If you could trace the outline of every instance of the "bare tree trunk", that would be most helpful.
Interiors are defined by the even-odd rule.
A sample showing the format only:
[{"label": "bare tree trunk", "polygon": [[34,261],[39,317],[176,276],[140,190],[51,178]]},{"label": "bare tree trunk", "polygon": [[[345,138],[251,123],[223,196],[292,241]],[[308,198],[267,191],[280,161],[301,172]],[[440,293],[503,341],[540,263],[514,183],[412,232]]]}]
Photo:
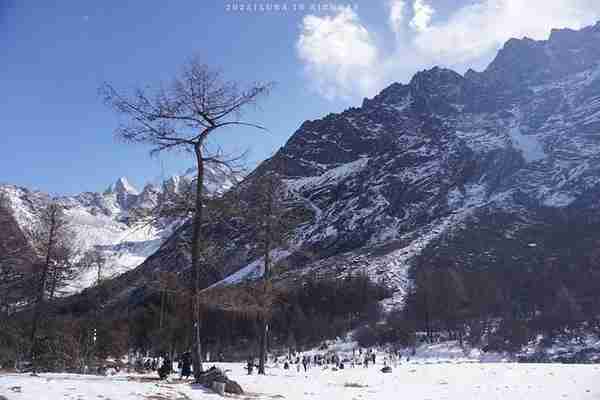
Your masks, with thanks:
[{"label": "bare tree trunk", "polygon": [[20,354],[19,343],[17,343],[15,347],[15,353],[14,366],[14,370],[16,371],[20,370],[19,369]]},{"label": "bare tree trunk", "polygon": [[51,284],[49,296],[49,300],[52,301],[54,298],[56,290],[58,277],[58,271],[56,267],[56,265],[52,273]]},{"label": "bare tree trunk", "polygon": [[203,371],[202,360],[202,354],[200,328],[200,306],[199,302],[200,282],[200,272],[201,268],[200,261],[200,244],[202,219],[203,195],[204,166],[203,164],[201,144],[199,144],[194,147],[197,165],[196,200],[193,222],[193,228],[191,249],[192,275],[193,282],[192,295],[193,308],[192,323],[192,358],[194,374],[196,381],[200,380],[200,375]]},{"label": "bare tree trunk", "polygon": [[30,353],[33,373],[35,373],[37,368],[36,351],[36,336],[39,325],[39,322],[43,305],[45,300],[45,294],[52,252],[54,245],[56,224],[52,219],[48,237],[48,245],[46,250],[45,261],[43,266],[42,275],[40,279],[37,296],[36,304],[35,304],[30,337],[31,348]]},{"label": "bare tree trunk", "polygon": [[37,332],[42,309],[44,302],[44,293],[46,289],[47,269],[45,266],[41,278],[39,291],[34,309],[34,311],[30,336],[30,342],[31,348],[30,353],[32,366],[34,374],[37,368],[36,355],[36,336]]},{"label": "bare tree trunk", "polygon": [[267,320],[265,316],[260,316],[260,328],[261,332],[259,340],[259,363],[258,374],[265,375],[265,370],[267,350],[266,349],[267,345],[268,325]]},{"label": "bare tree trunk", "polygon": [[159,286],[159,290],[161,298],[160,312],[159,319],[159,330],[162,335],[163,323],[164,319],[165,299],[166,288],[163,287],[164,283],[161,277],[160,279]]},{"label": "bare tree trunk", "polygon": [[[260,323],[261,334],[260,338],[259,363],[258,374],[265,375],[265,367],[267,355],[268,331],[268,327],[267,310],[264,310]],[[270,255],[271,246],[270,239],[271,230],[267,227],[268,231],[265,238],[264,275],[263,273],[265,304],[268,293],[268,285],[270,278],[270,262],[271,264]]]},{"label": "bare tree trunk", "polygon": [[425,317],[426,333],[427,339],[429,343],[432,343],[432,333],[430,317],[429,308],[428,296],[426,294],[425,299],[425,314],[424,312]]}]

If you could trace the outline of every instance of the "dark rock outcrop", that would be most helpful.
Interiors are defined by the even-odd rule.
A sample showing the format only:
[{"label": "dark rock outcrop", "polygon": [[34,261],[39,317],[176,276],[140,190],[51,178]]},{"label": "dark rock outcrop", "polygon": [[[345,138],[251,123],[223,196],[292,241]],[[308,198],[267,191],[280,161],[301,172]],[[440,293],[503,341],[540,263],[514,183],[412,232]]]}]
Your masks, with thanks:
[{"label": "dark rock outcrop", "polygon": [[213,382],[225,383],[225,393],[237,394],[239,395],[244,393],[244,392],[240,385],[236,382],[227,378],[226,374],[221,370],[213,366],[202,374],[199,379],[197,383],[201,384],[209,388],[213,388]]}]

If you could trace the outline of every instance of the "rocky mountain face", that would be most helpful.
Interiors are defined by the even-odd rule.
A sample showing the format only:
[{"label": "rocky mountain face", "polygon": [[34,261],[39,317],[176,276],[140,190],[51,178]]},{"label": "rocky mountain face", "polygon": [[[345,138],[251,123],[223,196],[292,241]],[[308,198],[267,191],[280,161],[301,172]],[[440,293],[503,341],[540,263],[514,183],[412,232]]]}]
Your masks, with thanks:
[{"label": "rocky mountain face", "polygon": [[533,227],[545,226],[550,233],[554,224],[563,226],[568,218],[586,221],[586,235],[591,232],[589,224],[597,210],[600,178],[600,24],[579,30],[553,30],[548,40],[510,39],[484,72],[469,71],[463,76],[449,69],[435,68],[417,73],[408,84],[394,83],[372,99],[365,99],[362,106],[304,123],[274,157],[261,165],[257,172],[279,169],[285,177],[291,196],[299,199],[312,214],[311,220],[297,227],[293,249],[310,249],[311,259],[291,263],[292,267],[338,274],[362,270],[398,289],[396,299],[401,299],[407,283],[407,267],[423,254],[450,244],[456,261],[468,265],[483,262],[468,253],[489,254],[488,262],[504,245],[482,233],[491,229],[524,259],[536,245]]},{"label": "rocky mountain face", "polygon": [[[61,196],[53,198],[47,194],[12,185],[0,185],[0,192],[8,201],[0,214],[5,228],[0,235],[0,248],[15,249],[18,241],[19,248],[28,249],[26,231],[38,222],[40,210],[53,200],[63,204],[69,219],[75,248],[81,253],[91,249],[99,249],[107,258],[106,275],[116,276],[138,266],[159,249],[161,245],[183,221],[168,221],[142,227],[132,223],[129,214],[134,209],[152,209],[157,203],[162,195],[168,192],[175,193],[179,191],[184,183],[188,184],[194,180],[195,169],[190,169],[182,175],[173,176],[159,185],[147,184],[140,192],[122,176],[103,192],[87,192],[72,196]],[[207,170],[206,190],[210,193],[222,192],[230,188],[234,183],[231,177],[221,170],[214,168]],[[95,271],[90,271],[83,274],[69,290],[78,291],[92,285],[95,279]]]}]

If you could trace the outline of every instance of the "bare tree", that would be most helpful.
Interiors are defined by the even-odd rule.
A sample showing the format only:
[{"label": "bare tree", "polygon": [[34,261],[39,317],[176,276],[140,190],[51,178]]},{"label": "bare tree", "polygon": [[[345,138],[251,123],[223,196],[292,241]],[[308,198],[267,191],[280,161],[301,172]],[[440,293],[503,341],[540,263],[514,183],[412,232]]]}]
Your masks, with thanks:
[{"label": "bare tree", "polygon": [[221,131],[228,127],[243,126],[265,130],[262,126],[241,120],[242,112],[249,106],[254,104],[271,90],[272,83],[256,83],[245,89],[240,88],[236,83],[223,80],[221,73],[210,68],[196,59],[191,59],[184,67],[181,73],[168,85],[153,91],[146,89],[138,89],[130,96],[120,94],[110,84],[105,84],[101,89],[105,102],[119,114],[125,117],[127,121],[116,130],[116,136],[128,142],[152,145],[151,155],[171,150],[182,150],[190,152],[194,155],[197,169],[195,203],[192,220],[191,266],[193,283],[192,293],[195,305],[192,315],[192,348],[194,374],[197,381],[202,371],[200,325],[200,306],[198,298],[202,265],[201,260],[201,230],[203,218],[204,186],[204,168],[207,163],[215,163],[227,166],[228,161],[220,151],[211,151],[208,147],[208,139],[212,137],[216,131]]},{"label": "bare tree", "polygon": [[107,264],[107,258],[100,250],[96,249],[91,249],[84,253],[80,263],[82,270],[95,270],[96,274],[96,285],[100,285],[105,278],[104,273],[106,272]]},{"label": "bare tree", "polygon": [[263,258],[263,265],[264,269],[262,282],[263,286],[260,296],[265,299],[264,303],[265,307],[259,318],[260,331],[259,346],[259,363],[258,374],[265,374],[265,368],[267,353],[270,307],[271,303],[265,300],[272,297],[270,293],[272,289],[271,280],[273,272],[273,251],[287,244],[295,222],[292,209],[286,201],[287,193],[286,186],[275,171],[268,171],[254,180],[250,189],[250,195],[248,201],[248,210],[249,222],[252,227],[254,236],[258,245],[259,251]]},{"label": "bare tree", "polygon": [[31,249],[27,246],[26,239],[19,231],[11,230],[12,217],[9,197],[4,193],[0,191],[0,226],[2,226],[5,236],[0,243],[0,313],[4,313],[10,314],[15,308],[15,304],[27,301],[26,284],[26,279],[29,275],[30,267]]},{"label": "bare tree", "polygon": [[11,354],[15,361],[14,365],[16,369],[22,357],[29,349],[27,342],[24,338],[26,329],[17,312],[32,301],[31,285],[33,278],[32,262],[36,257],[20,229],[15,227],[10,200],[6,193],[0,191],[0,226],[2,226],[4,236],[0,243],[0,353]]},{"label": "bare tree", "polygon": [[49,286],[49,291],[48,296],[49,300],[53,300],[58,294],[64,294],[65,287],[80,275],[80,266],[76,261],[78,254],[78,252],[67,239],[56,248],[55,258],[52,265]]},{"label": "bare tree", "polygon": [[10,314],[14,304],[20,299],[24,299],[24,294],[21,289],[22,289],[24,280],[24,274],[16,269],[13,265],[10,259],[10,254],[2,254],[2,259],[0,259],[0,315],[4,313]]},{"label": "bare tree", "polygon": [[30,336],[31,344],[31,356],[34,369],[36,368],[36,350],[37,340],[36,336],[44,310],[46,302],[53,299],[59,289],[76,276],[76,267],[73,261],[75,253],[73,249],[68,220],[65,215],[62,207],[56,203],[51,203],[41,211],[39,222],[28,232],[31,243],[39,259],[34,266],[34,289],[35,297],[32,324]]}]

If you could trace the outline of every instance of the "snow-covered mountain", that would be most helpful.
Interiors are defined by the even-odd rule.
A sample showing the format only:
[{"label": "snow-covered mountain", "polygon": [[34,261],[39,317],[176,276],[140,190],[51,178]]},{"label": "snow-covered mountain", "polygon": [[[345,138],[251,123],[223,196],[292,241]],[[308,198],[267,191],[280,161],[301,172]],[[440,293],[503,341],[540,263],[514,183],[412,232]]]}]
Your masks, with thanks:
[{"label": "snow-covered mountain", "polygon": [[[548,254],[571,253],[568,242],[550,245],[551,232],[560,224],[570,223],[580,227],[596,218],[600,191],[600,23],[577,31],[568,29],[552,30],[549,40],[510,39],[483,73],[469,70],[464,76],[451,70],[436,67],[416,74],[408,84],[394,83],[372,99],[365,99],[362,106],[303,123],[278,153],[259,167],[255,175],[271,170],[279,170],[285,178],[291,194],[312,216],[297,227],[287,277],[312,271],[338,275],[363,270],[397,290],[395,300],[401,299],[406,287],[408,266],[426,252],[435,253],[444,250],[452,261],[462,265],[492,265],[507,256],[523,259],[532,258],[532,249]],[[547,237],[530,233],[535,226],[544,226]],[[246,239],[240,239],[237,248],[244,248]],[[578,232],[571,234],[570,240],[577,240]],[[243,268],[254,260],[238,265]]]},{"label": "snow-covered mountain", "polygon": [[[3,213],[21,235],[37,222],[40,210],[53,199],[63,205],[70,220],[70,229],[73,233],[75,248],[81,253],[91,249],[98,249],[107,257],[106,275],[113,276],[121,274],[141,264],[147,257],[156,252],[162,243],[182,221],[175,221],[147,226],[139,226],[130,221],[129,214],[132,209],[150,209],[156,205],[160,196],[167,192],[179,192],[183,183],[192,183],[195,178],[195,169],[189,169],[184,174],[173,176],[159,185],[147,184],[140,192],[123,176],[102,192],[87,192],[72,196],[59,196],[53,198],[47,194],[12,185],[0,185],[0,194],[4,194],[8,200],[8,211]],[[208,167],[206,175],[206,190],[211,193],[222,193],[234,185],[234,178],[221,169]],[[88,271],[71,287],[71,291],[78,291],[93,284],[96,277],[95,271]],[[0,234],[0,242],[7,241],[14,237],[14,231],[9,238],[8,229]]]},{"label": "snow-covered mountain", "polygon": [[[395,83],[357,107],[313,121],[305,121],[278,152],[259,166],[238,188],[243,195],[244,187],[266,172],[276,170],[284,177],[291,198],[305,218],[296,227],[290,248],[277,250],[287,270],[278,277],[287,282],[306,272],[336,276],[364,271],[397,291],[391,303],[401,301],[408,283],[407,268],[424,257],[444,253],[445,261],[466,267],[490,267],[522,263],[550,255],[569,263],[598,244],[598,196],[600,192],[600,24],[579,30],[553,30],[548,40],[510,39],[483,72],[469,71],[464,75],[438,67],[417,73],[408,84]],[[245,230],[243,221],[237,221],[237,229],[220,231],[227,252],[222,272],[226,283],[260,275],[261,265],[253,233]],[[184,224],[148,259],[117,282],[115,289],[127,293],[155,271],[187,271],[190,255],[177,243],[189,231]],[[150,188],[137,195],[122,181],[105,194],[85,194],[91,200],[80,208],[118,224],[126,211],[123,206],[144,196],[151,202]],[[139,244],[145,250],[136,263],[156,247]],[[572,240],[586,244],[573,252]],[[132,243],[152,243],[153,236]],[[178,186],[176,178],[166,185]],[[556,241],[558,231],[566,234]],[[214,284],[214,276],[205,283]]]}]

